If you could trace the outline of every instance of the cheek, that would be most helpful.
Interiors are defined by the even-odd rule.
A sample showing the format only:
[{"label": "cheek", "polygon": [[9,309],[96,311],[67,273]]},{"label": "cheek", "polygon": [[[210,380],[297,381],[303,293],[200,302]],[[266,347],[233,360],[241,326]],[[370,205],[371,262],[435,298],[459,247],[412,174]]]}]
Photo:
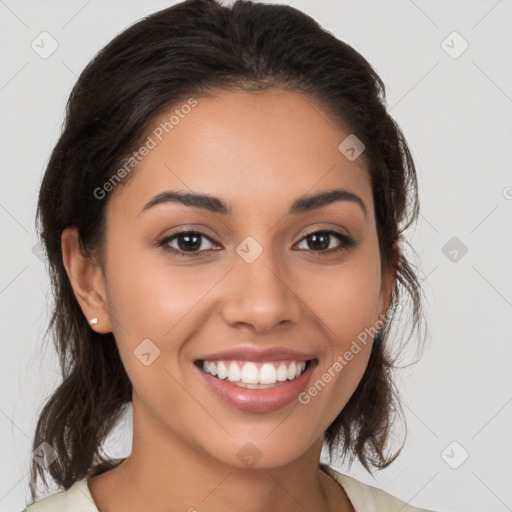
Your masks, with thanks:
[{"label": "cheek", "polygon": [[379,317],[379,296],[381,283],[380,260],[371,250],[367,252],[361,251],[335,271],[331,268],[329,272],[318,272],[314,275],[301,277],[300,281],[303,288],[300,292],[308,307],[315,315],[315,320],[324,333],[328,341],[316,378],[306,390],[302,403],[324,410],[331,423],[349,400],[359,383],[367,366],[371,351],[373,336],[384,325]]},{"label": "cheek", "polygon": [[301,286],[299,293],[301,298],[322,324],[333,345],[342,350],[347,341],[355,337],[361,332],[375,324],[379,314],[381,280],[380,267],[380,259],[370,250],[362,250],[354,253],[343,263],[337,266],[304,273],[297,281]]},{"label": "cheek", "polygon": [[111,262],[108,272],[109,277],[107,290],[109,306],[114,315],[122,322],[124,329],[118,327],[117,331],[124,336],[128,331],[132,337],[154,338],[162,340],[172,336],[173,329],[194,309],[201,310],[196,307],[218,279],[212,272],[208,273],[194,271],[192,267],[180,266],[172,263],[166,264],[164,258],[159,257],[157,262],[151,256],[150,251],[141,251],[139,255],[133,254],[129,255],[118,253],[114,250],[111,254]]},{"label": "cheek", "polygon": [[[191,337],[207,322],[208,314],[206,307],[208,294],[219,282],[224,273],[222,269],[198,271],[197,267],[165,263],[164,258],[151,258],[150,251],[141,251],[138,255],[133,251],[129,254],[120,250],[112,249],[108,268],[107,295],[109,309],[112,317],[113,331],[124,366],[134,386],[141,396],[147,393],[153,394],[155,385],[161,389],[167,388],[172,380],[171,375],[176,373],[186,357],[187,345],[182,342]],[[148,367],[143,363],[151,361]]]}]

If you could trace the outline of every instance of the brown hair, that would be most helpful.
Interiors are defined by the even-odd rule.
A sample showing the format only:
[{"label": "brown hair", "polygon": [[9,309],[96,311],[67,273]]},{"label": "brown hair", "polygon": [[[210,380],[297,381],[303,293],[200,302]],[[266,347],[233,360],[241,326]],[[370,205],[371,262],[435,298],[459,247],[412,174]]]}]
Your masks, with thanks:
[{"label": "brown hair", "polygon": [[[364,144],[372,185],[380,256],[384,270],[394,270],[391,247],[400,236],[416,219],[419,211],[415,165],[401,130],[385,109],[385,85],[369,63],[354,49],[325,30],[315,20],[290,6],[262,4],[239,0],[228,8],[213,0],[186,0],[142,19],[117,36],[93,58],[81,74],[68,100],[63,131],[52,153],[40,189],[37,216],[41,238],[45,248],[55,303],[47,333],[52,331],[61,366],[63,381],[44,405],[36,427],[33,449],[46,441],[59,455],[46,470],[61,488],[67,489],[78,479],[110,469],[115,463],[102,454],[101,445],[131,401],[132,386],[121,361],[113,334],[99,334],[90,328],[76,299],[63,264],[60,236],[66,227],[77,227],[84,255],[101,254],[104,247],[105,208],[109,197],[99,201],[92,192],[106,182],[145,137],[152,120],[185,97],[204,95],[216,90],[282,88],[299,92],[319,102],[335,121],[347,126]],[[371,474],[370,467],[385,468],[399,455],[403,445],[393,457],[384,451],[394,419],[401,410],[391,372],[396,366],[388,344],[389,330],[406,293],[412,306],[410,334],[421,325],[422,313],[421,289],[414,271],[401,250],[388,322],[375,336],[367,368],[354,394],[323,435],[331,457],[341,445],[343,457],[352,453]],[[30,488],[34,500],[38,474],[46,484],[44,469],[32,461]]]}]

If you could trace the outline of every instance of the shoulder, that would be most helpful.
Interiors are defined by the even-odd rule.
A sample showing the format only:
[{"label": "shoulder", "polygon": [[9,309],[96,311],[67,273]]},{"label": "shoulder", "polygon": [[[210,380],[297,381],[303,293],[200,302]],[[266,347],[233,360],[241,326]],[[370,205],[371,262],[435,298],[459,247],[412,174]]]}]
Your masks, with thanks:
[{"label": "shoulder", "polygon": [[87,478],[75,482],[68,490],[56,493],[28,506],[23,512],[98,512],[93,500],[89,492],[87,482]]},{"label": "shoulder", "polygon": [[339,472],[325,464],[321,464],[321,468],[337,481],[342,486],[355,509],[355,512],[436,512],[436,511],[419,508],[412,506],[392,495],[382,489],[369,485],[350,476]]},{"label": "shoulder", "polygon": [[[89,490],[88,483],[88,477],[85,477],[80,480],[76,481],[70,488],[64,491],[58,492],[30,505],[20,512],[99,512]],[[126,457],[121,458],[116,458],[112,459],[116,465],[122,462]]]}]

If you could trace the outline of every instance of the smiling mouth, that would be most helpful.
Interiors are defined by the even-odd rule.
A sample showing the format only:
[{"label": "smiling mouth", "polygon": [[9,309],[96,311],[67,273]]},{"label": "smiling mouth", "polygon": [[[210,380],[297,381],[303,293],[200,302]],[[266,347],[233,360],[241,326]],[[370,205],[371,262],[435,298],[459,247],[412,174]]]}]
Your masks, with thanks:
[{"label": "smiling mouth", "polygon": [[298,361],[291,359],[291,360],[259,362],[232,360],[211,361],[201,360],[194,361],[194,364],[203,372],[219,380],[225,381],[237,386],[252,389],[266,389],[280,386],[296,379],[302,375],[311,365],[316,360]]}]

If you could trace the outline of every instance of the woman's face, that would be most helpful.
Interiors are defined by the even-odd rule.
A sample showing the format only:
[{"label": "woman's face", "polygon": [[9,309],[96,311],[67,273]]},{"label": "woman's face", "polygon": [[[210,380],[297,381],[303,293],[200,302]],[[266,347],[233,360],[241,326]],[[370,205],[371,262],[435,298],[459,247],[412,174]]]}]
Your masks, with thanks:
[{"label": "woman's face", "polygon": [[[178,106],[156,120],[143,156],[129,182],[115,187],[107,207],[106,258],[104,289],[108,312],[98,325],[109,325],[115,336],[123,362],[133,385],[134,435],[159,448],[177,442],[228,465],[241,467],[258,458],[258,467],[271,467],[292,462],[315,446],[356,389],[369,359],[373,334],[389,304],[393,277],[382,275],[370,181],[363,154],[354,160],[352,152],[337,148],[350,134],[337,127],[313,100],[296,93],[275,90],[263,93],[220,92],[214,97],[198,97],[193,108]],[[231,362],[244,371],[244,379],[278,379],[272,388],[258,390],[236,385],[207,374],[199,367],[208,356],[211,372],[222,372],[221,359],[232,380],[240,379]],[[168,192],[205,195],[218,200],[202,201],[203,207],[168,200],[152,203],[153,198]],[[334,190],[344,190],[354,195],[344,199],[304,202],[291,211],[296,201]],[[312,360],[303,376],[293,380],[292,364]],[[267,348],[300,352],[262,354]],[[238,349],[250,349],[239,354],[218,354]],[[220,209],[220,202],[229,210],[229,214]]]}]

